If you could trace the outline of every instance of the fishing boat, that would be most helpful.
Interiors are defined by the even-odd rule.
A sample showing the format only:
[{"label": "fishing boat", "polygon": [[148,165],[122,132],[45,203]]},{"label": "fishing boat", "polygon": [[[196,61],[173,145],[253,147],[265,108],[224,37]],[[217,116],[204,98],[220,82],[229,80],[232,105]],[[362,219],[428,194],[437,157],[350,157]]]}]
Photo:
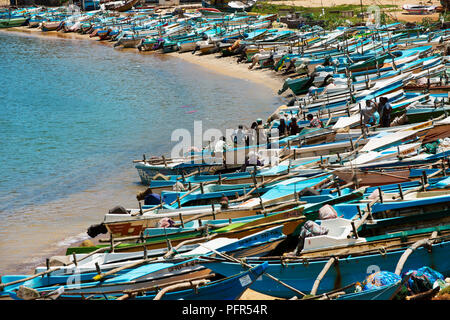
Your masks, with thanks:
[{"label": "fishing boat", "polygon": [[435,12],[436,8],[436,6],[432,5],[420,5],[408,4],[404,4],[402,7],[403,9],[409,13],[414,14],[429,14]]},{"label": "fishing boat", "polygon": [[[211,282],[209,280],[197,281],[193,280],[184,283],[183,290],[168,292],[164,290],[174,284],[180,287],[180,281],[166,284],[167,286],[161,286],[163,290],[157,293],[149,288],[114,291],[108,294],[110,300],[132,299],[141,300],[227,300],[237,300],[247,288],[260,276],[261,276],[267,267],[266,262],[260,265],[238,274],[219,280]],[[80,299],[86,295],[77,292],[73,292],[66,290],[60,290],[55,292],[48,292],[42,291],[37,295],[42,295],[42,299],[54,297],[50,300],[59,299]],[[105,299],[103,293],[90,295],[90,299]],[[22,300],[20,294],[14,292],[10,294],[13,299]],[[144,295],[137,296],[138,293],[144,293]],[[196,287],[191,289],[192,286]]]},{"label": "fishing boat", "polygon": [[[266,272],[288,285],[303,293],[312,291],[315,280],[327,264],[331,267],[327,269],[326,277],[322,278],[316,292],[319,294],[328,292],[358,281],[366,276],[370,266],[377,266],[382,270],[395,270],[404,250],[398,249],[384,251],[339,257],[316,259],[300,259],[296,261],[292,259],[275,260],[268,260],[268,266]],[[432,265],[444,274],[449,274],[450,268],[449,262],[446,257],[448,250],[449,242],[444,240],[431,245],[431,252],[422,247],[415,250],[414,252],[404,264],[402,269],[416,269],[426,265]],[[272,280],[263,278],[262,281],[255,282],[250,288],[255,291],[275,297],[288,299],[300,294]],[[224,275],[232,275],[247,268],[238,263],[216,258],[215,261],[206,261],[201,263],[217,273]],[[255,265],[262,262],[247,259],[248,265]]]},{"label": "fishing boat", "polygon": [[45,21],[41,23],[40,27],[42,31],[55,31],[59,28],[62,23],[62,21]]},{"label": "fishing boat", "polygon": [[[188,272],[194,264],[192,258],[201,255],[215,254],[210,250],[217,250],[238,257],[251,253],[259,256],[270,252],[271,248],[285,238],[280,227],[274,227],[241,239],[218,238],[196,245],[187,245],[177,248],[173,256],[166,250],[144,251],[132,253],[114,253],[80,254],[68,256],[61,256],[53,257],[49,267],[42,267],[36,268],[34,276],[24,275],[4,276],[2,285],[3,295],[8,295],[22,286],[33,289],[69,284],[76,277],[77,281],[88,282],[100,274],[104,278],[124,274],[141,264],[149,263],[153,264],[162,263],[183,266],[178,262],[189,260],[184,271],[177,273],[164,273],[164,269],[152,268],[159,271],[151,276],[153,283],[162,285],[167,282],[171,282],[181,278],[185,279],[209,274],[209,271],[197,266],[194,268],[195,272]],[[45,277],[36,276],[40,274],[46,274]],[[165,259],[162,255],[166,256],[171,259]],[[176,269],[181,271],[182,267]]]},{"label": "fishing boat", "polygon": [[111,10],[120,12],[124,12],[129,10],[133,8],[137,3],[140,0],[129,0],[127,1],[106,1],[100,4],[100,8],[104,9],[105,10]]},{"label": "fishing boat", "polygon": [[0,28],[5,28],[16,27],[24,25],[27,21],[27,18],[23,17],[19,17],[15,18],[1,18],[0,21]]},{"label": "fishing boat", "polygon": [[[401,276],[403,270],[431,265],[448,277],[450,266],[448,260],[450,166],[448,75],[450,71],[450,61],[445,45],[450,39],[450,31],[444,28],[403,25],[399,23],[374,26],[347,26],[328,31],[317,25],[288,30],[271,25],[277,15],[247,13],[257,1],[203,1],[203,7],[191,12],[163,10],[151,7],[134,8],[138,0],[92,3],[94,11],[75,13],[66,8],[20,8],[0,12],[0,27],[10,27],[27,23],[30,28],[40,27],[42,31],[86,34],[97,41],[108,42],[115,48],[130,48],[162,54],[184,52],[234,59],[283,78],[284,82],[278,93],[290,98],[262,123],[268,139],[249,139],[248,145],[232,144],[223,152],[215,152],[211,142],[206,148],[193,148],[175,157],[152,156],[133,161],[144,189],[137,194],[138,206],[127,209],[117,205],[106,214],[100,224],[89,227],[88,234],[92,239],[103,233],[92,246],[66,247],[66,255],[50,257],[45,266],[36,267],[33,275],[2,275],[1,296],[19,299],[135,299],[237,299],[247,287],[278,298],[358,300],[391,300],[404,284],[405,278],[371,290],[357,290],[355,283],[365,279],[374,265]],[[362,108],[368,101],[376,102],[379,118],[368,124],[362,122]],[[405,5],[403,10],[422,14],[432,12],[432,6]],[[298,127],[294,134],[275,135],[276,129],[286,126],[289,132],[295,118]],[[388,120],[380,104],[385,97],[392,108]],[[323,231],[317,235],[307,228],[312,225]]]},{"label": "fishing boat", "polygon": [[[121,239],[130,241],[137,240],[141,238],[144,239],[142,243],[131,242],[118,245],[114,250],[118,252],[123,251],[140,251],[144,246],[148,250],[166,248],[170,239],[171,245],[177,245],[187,240],[193,243],[203,241],[205,236],[212,234],[218,234],[234,238],[242,237],[279,225],[283,225],[283,231],[286,235],[292,233],[305,218],[302,214],[302,209],[298,208],[295,210],[283,212],[265,217],[264,216],[249,222],[233,223],[228,226],[216,229],[210,230],[207,225],[193,230],[188,230],[169,234],[141,237],[139,232],[137,236],[128,236],[123,238],[119,238],[119,234],[113,226],[106,224],[111,234],[117,239],[114,241],[121,241]],[[66,254],[78,253],[88,253],[109,245],[98,245],[93,247],[82,247],[68,248]]]}]

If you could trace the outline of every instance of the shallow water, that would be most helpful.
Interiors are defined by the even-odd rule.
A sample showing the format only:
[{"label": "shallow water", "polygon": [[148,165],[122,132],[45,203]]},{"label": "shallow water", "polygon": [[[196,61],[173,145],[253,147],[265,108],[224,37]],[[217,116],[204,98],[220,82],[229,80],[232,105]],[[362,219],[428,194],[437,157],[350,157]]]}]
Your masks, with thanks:
[{"label": "shallow water", "polygon": [[133,50],[121,51],[86,40],[54,39],[0,32],[0,73],[3,85],[0,91],[0,219],[0,274],[26,272],[49,256],[62,251],[71,244],[88,238],[86,231],[91,224],[101,222],[108,209],[120,204],[126,207],[137,207],[136,192],[143,189],[131,160],[142,158],[142,154],[151,155],[169,154],[174,142],[170,141],[173,129],[184,128],[193,131],[193,120],[202,120],[204,129],[212,127],[221,129],[234,128],[239,122],[248,125],[258,117],[265,118],[280,104],[279,98],[274,97],[270,89],[247,81],[219,75],[198,66],[189,64],[180,59],[154,54],[141,54]]}]

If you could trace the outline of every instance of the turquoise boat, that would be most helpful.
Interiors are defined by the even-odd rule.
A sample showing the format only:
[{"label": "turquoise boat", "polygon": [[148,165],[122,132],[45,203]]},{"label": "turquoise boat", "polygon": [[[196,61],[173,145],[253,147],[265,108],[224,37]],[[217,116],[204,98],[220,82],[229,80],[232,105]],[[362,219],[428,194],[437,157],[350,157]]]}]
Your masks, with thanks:
[{"label": "turquoise boat", "polygon": [[[106,262],[98,264],[101,272],[105,273],[111,270],[130,265],[129,268],[124,268],[111,275],[106,277],[100,281],[93,281],[98,274],[93,261],[101,261],[95,256],[92,262],[81,262],[76,266],[60,269],[52,267],[56,270],[42,277],[38,277],[12,285],[4,287],[1,296],[16,295],[16,291],[21,285],[43,292],[53,291],[64,285],[65,291],[80,292],[95,288],[105,291],[113,291],[112,285],[116,288],[125,286],[130,287],[158,282],[165,283],[170,276],[177,277],[176,273],[169,271],[173,269],[182,270],[181,275],[186,278],[192,271],[202,271],[201,274],[206,275],[210,272],[205,272],[196,262],[196,257],[200,255],[216,255],[208,249],[203,249],[198,244],[190,250],[183,249],[171,259],[161,259],[162,255],[166,254],[167,250],[155,253],[160,255],[158,259],[139,266],[131,266],[134,261],[143,261],[144,252],[131,254],[135,257],[127,259],[122,253],[112,253],[100,254]],[[210,241],[202,244],[210,248],[238,257],[245,255],[248,250],[255,250],[259,247],[270,246],[271,243],[278,243],[286,237],[281,231],[282,227],[278,226],[235,240],[224,238]],[[5,284],[30,277],[30,275],[4,275],[1,282]],[[45,272],[47,268],[37,268],[36,273]],[[151,258],[154,250],[147,252],[147,257]],[[78,284],[69,284],[75,280],[82,282]],[[77,259],[83,258],[83,254],[77,255]]]},{"label": "turquoise boat", "polygon": [[[354,256],[340,257],[337,263],[333,265],[321,281],[317,291],[318,294],[326,293],[331,291],[359,281],[369,274],[372,266],[376,266],[381,270],[394,270],[404,250],[396,250],[383,253],[370,253]],[[266,272],[277,278],[292,287],[305,293],[310,293],[315,280],[329,259],[310,260],[304,259],[297,262],[293,260],[284,262],[276,261],[266,261],[269,263]],[[403,270],[417,269],[428,264],[446,276],[450,275],[450,260],[448,256],[450,241],[447,240],[431,246],[431,252],[422,247],[416,250],[405,263]],[[255,291],[275,297],[289,299],[298,294],[278,283],[263,277],[261,281],[256,281],[250,288]],[[235,274],[246,269],[241,264],[220,259],[214,261],[206,261],[200,262],[206,267],[224,276]],[[261,262],[248,258],[247,263],[254,266]]]},{"label": "turquoise boat", "polygon": [[[258,278],[264,273],[267,268],[267,263],[263,263],[248,270],[226,278],[201,285],[191,289],[170,292],[162,296],[162,300],[237,300],[247,288]],[[54,294],[52,300],[56,299],[61,300],[79,300],[87,295],[75,294],[72,292],[61,291]],[[107,294],[89,295],[89,299],[94,300],[114,300],[124,294],[114,292]],[[140,291],[145,294],[131,298],[138,300],[154,300],[157,295],[157,290],[151,291],[145,289]],[[16,300],[22,300],[15,292],[11,292],[10,297]],[[52,292],[41,291],[41,294],[46,294],[51,298]]]}]

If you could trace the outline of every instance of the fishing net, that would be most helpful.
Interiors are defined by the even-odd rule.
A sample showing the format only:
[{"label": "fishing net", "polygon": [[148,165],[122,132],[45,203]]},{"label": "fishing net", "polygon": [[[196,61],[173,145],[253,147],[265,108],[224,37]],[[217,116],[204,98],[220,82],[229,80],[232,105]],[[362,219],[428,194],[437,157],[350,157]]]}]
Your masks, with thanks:
[{"label": "fishing net", "polygon": [[368,290],[374,289],[380,287],[396,283],[401,280],[400,276],[394,273],[386,271],[380,271],[378,272],[372,273],[371,275],[367,276],[363,283],[362,282],[363,288],[362,286],[363,291]]},{"label": "fishing net", "polygon": [[403,274],[404,277],[410,275],[409,279],[406,283],[406,287],[410,295],[416,294],[430,290],[433,288],[433,284],[439,279],[444,280],[444,276],[440,273],[434,270],[427,266],[425,266],[417,270],[410,270]]}]

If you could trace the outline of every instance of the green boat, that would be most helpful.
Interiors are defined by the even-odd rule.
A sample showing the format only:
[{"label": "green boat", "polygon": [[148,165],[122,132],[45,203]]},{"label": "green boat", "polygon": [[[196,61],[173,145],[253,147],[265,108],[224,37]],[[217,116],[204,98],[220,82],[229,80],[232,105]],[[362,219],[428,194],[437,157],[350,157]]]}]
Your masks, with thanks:
[{"label": "green boat", "polygon": [[378,57],[373,57],[366,60],[364,60],[357,62],[353,64],[348,67],[348,70],[354,72],[377,68],[377,63],[379,67],[382,67],[384,63],[385,59],[389,58],[390,57],[387,53]]},{"label": "green boat", "polygon": [[450,107],[444,106],[446,107],[442,107],[432,108],[434,107],[427,108],[407,109],[406,114],[410,123],[415,123],[424,122],[429,120],[433,118],[436,118],[444,114],[450,114]]},{"label": "green boat", "polygon": [[295,95],[299,95],[307,93],[310,86],[311,86],[312,82],[310,77],[300,77],[302,78],[290,79],[291,78],[286,79],[284,83],[282,88],[278,91],[278,94],[281,94],[289,88]]},{"label": "green boat", "polygon": [[22,17],[18,18],[14,18],[0,19],[0,28],[5,28],[16,27],[24,25],[28,18]]}]

